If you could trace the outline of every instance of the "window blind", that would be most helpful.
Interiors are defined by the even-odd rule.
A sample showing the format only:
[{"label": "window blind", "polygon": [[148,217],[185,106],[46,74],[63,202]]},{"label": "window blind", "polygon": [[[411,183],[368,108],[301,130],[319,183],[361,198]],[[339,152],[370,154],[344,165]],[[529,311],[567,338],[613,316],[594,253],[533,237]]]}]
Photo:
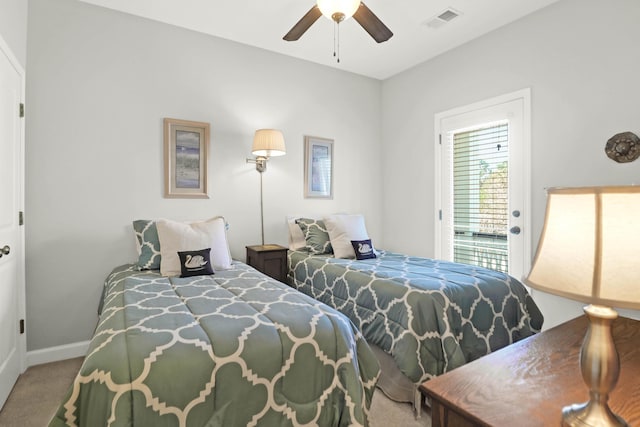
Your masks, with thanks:
[{"label": "window blind", "polygon": [[454,239],[454,261],[486,267],[501,271],[508,272],[508,246],[507,237],[508,213],[508,122],[501,122],[477,128],[453,133],[453,217]]}]

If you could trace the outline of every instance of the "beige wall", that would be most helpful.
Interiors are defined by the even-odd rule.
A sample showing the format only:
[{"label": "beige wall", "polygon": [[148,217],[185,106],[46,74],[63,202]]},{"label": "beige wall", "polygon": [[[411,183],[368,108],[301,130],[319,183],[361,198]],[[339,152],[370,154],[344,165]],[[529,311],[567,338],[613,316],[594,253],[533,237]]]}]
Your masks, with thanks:
[{"label": "beige wall", "polygon": [[[246,245],[260,244],[259,175],[244,159],[249,156],[254,129],[273,126],[284,131],[288,155],[272,159],[264,176],[265,237],[268,242],[286,244],[285,215],[358,211],[366,215],[367,226],[375,241],[381,234],[380,156],[380,82],[213,37],[70,0],[30,0],[27,89],[27,174],[26,209],[28,350],[34,350],[88,340],[97,321],[96,311],[103,281],[113,267],[136,260],[131,220],[162,217],[190,220],[224,215],[230,224],[229,235],[232,257],[244,260]],[[162,121],[164,117],[209,122],[211,126],[209,165],[209,200],[163,199]],[[334,139],[335,187],[334,200],[312,200],[303,198],[303,139],[304,134]]]},{"label": "beige wall", "polygon": [[0,35],[11,49],[16,58],[24,69],[26,65],[27,49],[27,22],[28,0],[0,0]]},{"label": "beige wall", "polygon": [[[640,162],[621,164],[611,161],[604,152],[605,142],[616,133],[630,131],[640,134],[639,108],[640,86],[637,71],[640,67],[640,50],[638,46],[637,23],[640,18],[640,3],[636,0],[563,0],[383,82],[383,215],[384,241],[388,249],[400,250],[418,255],[433,256],[434,214],[438,207],[434,205],[434,114],[526,88],[531,88],[532,132],[532,231],[532,253],[534,253],[543,222],[547,187],[619,184],[640,184]],[[534,292],[534,296],[546,317],[548,327],[581,314],[582,304]],[[621,311],[625,315],[640,317],[639,312]]]},{"label": "beige wall", "polygon": [[[383,82],[376,81],[238,44],[69,0],[30,0],[27,69],[27,296],[28,350],[37,350],[89,339],[97,318],[95,313],[103,280],[112,267],[136,259],[130,220],[155,217],[194,219],[221,214],[227,216],[233,257],[244,259],[244,246],[260,242],[258,173],[243,161],[250,154],[252,132],[259,127],[279,127],[286,136],[288,155],[272,160],[264,177],[266,240],[286,244],[284,215],[359,211],[367,216],[367,226],[378,246],[420,255],[433,255],[433,118],[436,113],[528,87],[532,90],[533,250],[543,223],[545,187],[563,185],[638,184],[640,162],[621,166],[607,159],[603,150],[607,138],[620,131],[640,132],[636,102],[640,94],[637,72],[640,61],[635,28],[640,14],[637,0],[564,0]],[[209,200],[171,200],[162,198],[162,117],[211,122]],[[335,197],[333,201],[303,199],[303,135],[335,139]],[[549,326],[580,314],[581,304],[535,292]],[[0,33],[14,45],[19,57],[27,57],[19,30],[7,29],[0,17]],[[7,8],[22,23],[22,0],[0,0],[0,12]],[[620,311],[623,315],[638,316],[638,312]]]}]

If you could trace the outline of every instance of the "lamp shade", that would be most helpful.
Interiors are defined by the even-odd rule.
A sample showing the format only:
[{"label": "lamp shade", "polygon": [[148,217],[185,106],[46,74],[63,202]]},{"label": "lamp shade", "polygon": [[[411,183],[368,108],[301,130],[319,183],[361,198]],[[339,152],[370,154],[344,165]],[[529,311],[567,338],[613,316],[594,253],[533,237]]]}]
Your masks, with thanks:
[{"label": "lamp shade", "polygon": [[592,304],[640,310],[640,186],[613,186],[609,187],[554,188],[548,189],[547,206],[544,226],[531,272],[525,280],[532,288]]},{"label": "lamp shade", "polygon": [[353,16],[357,10],[360,5],[361,1],[359,0],[317,0],[318,7],[324,16],[328,18],[334,20],[333,15],[337,13],[344,15],[342,19],[345,20]]},{"label": "lamp shade", "polygon": [[254,140],[253,138],[252,154],[256,156],[269,157],[285,155],[286,151],[284,139],[282,132],[275,129],[260,129],[255,131]]}]

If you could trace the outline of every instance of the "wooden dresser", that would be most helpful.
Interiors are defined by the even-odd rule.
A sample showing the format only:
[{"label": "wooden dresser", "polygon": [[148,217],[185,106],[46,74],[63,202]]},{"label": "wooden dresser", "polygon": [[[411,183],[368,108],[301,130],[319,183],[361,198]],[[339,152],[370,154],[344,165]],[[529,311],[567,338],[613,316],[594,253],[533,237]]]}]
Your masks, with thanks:
[{"label": "wooden dresser", "polygon": [[[588,390],[583,380],[579,367],[579,353],[589,323],[585,315],[509,346],[422,384],[420,388],[432,401],[432,427],[475,426],[561,426],[562,407],[576,403],[582,403],[588,401]],[[623,418],[631,426],[640,426],[640,322],[626,318],[619,318],[614,321],[613,334],[621,364],[619,382],[610,395],[609,404],[612,410]]]}]

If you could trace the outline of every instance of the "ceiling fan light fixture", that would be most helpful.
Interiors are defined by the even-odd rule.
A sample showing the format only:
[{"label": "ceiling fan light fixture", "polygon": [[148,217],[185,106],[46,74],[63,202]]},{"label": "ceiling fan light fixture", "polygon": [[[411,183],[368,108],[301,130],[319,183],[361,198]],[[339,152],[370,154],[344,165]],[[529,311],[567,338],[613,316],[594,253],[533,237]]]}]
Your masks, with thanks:
[{"label": "ceiling fan light fixture", "polygon": [[360,5],[361,1],[359,0],[317,0],[317,6],[325,17],[337,22],[341,22],[348,19],[354,15]]},{"label": "ceiling fan light fixture", "polygon": [[299,20],[283,38],[286,41],[293,41],[297,40],[323,15],[332,20],[336,23],[334,27],[334,48],[339,45],[339,23],[353,16],[355,21],[378,43],[385,42],[394,35],[391,31],[364,3],[359,0],[316,0],[316,4]]}]

